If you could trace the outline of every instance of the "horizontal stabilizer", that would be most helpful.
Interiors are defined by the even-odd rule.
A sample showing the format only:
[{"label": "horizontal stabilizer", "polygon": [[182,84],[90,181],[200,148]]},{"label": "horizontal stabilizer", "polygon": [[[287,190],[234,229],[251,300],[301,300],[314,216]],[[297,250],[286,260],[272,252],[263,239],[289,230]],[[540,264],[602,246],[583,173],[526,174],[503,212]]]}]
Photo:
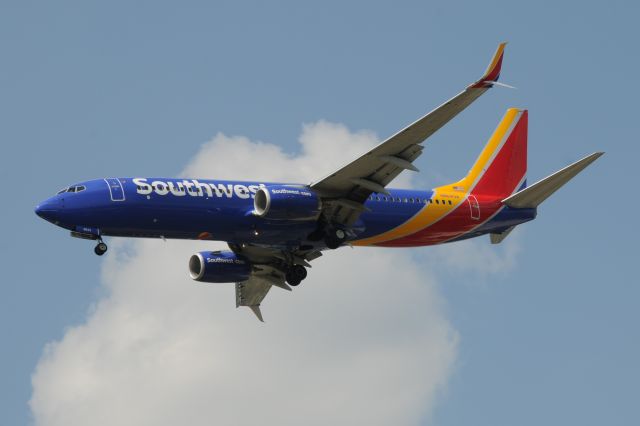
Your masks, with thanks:
[{"label": "horizontal stabilizer", "polygon": [[500,233],[491,233],[490,236],[490,240],[492,244],[498,244],[502,242],[511,232],[515,227],[516,226],[513,226],[508,228],[504,231]]},{"label": "horizontal stabilizer", "polygon": [[605,153],[603,152],[596,152],[566,167],[547,177],[503,200],[504,204],[510,207],[517,208],[535,208],[580,172]]}]

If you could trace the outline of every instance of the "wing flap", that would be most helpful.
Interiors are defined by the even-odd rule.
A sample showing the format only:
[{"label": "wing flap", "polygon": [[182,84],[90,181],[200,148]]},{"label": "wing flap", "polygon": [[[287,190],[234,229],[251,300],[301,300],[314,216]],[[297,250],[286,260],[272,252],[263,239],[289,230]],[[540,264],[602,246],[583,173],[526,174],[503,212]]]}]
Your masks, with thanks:
[{"label": "wing flap", "polygon": [[266,296],[272,285],[270,282],[260,277],[252,276],[248,280],[236,283],[236,307],[243,306],[259,306],[262,301]]},{"label": "wing flap", "polygon": [[288,291],[292,291],[291,287],[287,284],[281,263],[286,263],[311,267],[309,263],[323,254],[320,250],[299,251],[285,251],[268,247],[245,244],[229,244],[230,249],[249,259],[253,263],[252,272],[248,280],[235,283],[236,307],[244,306],[249,307],[259,320],[263,321],[260,305],[273,285]]}]

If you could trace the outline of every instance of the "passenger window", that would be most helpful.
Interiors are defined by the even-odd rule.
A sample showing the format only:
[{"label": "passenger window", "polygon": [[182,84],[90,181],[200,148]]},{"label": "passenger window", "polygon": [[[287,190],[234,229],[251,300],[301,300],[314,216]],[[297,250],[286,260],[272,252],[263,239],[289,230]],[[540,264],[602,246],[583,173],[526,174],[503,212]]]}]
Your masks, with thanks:
[{"label": "passenger window", "polygon": [[380,201],[381,200],[379,196],[376,197],[377,201]]},{"label": "passenger window", "polygon": [[451,205],[452,205],[452,201],[450,200],[448,200],[448,204]]},{"label": "passenger window", "polygon": [[408,202],[408,198],[406,197],[402,200],[406,203]]},{"label": "passenger window", "polygon": [[438,203],[439,205],[439,200],[438,199],[435,200],[437,205]]}]

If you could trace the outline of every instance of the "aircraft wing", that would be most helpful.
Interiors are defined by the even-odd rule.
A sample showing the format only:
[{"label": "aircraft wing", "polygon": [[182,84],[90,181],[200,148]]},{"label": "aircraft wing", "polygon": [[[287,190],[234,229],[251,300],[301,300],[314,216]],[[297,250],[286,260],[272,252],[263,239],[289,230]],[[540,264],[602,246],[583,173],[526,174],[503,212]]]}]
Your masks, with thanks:
[{"label": "aircraft wing", "polygon": [[255,266],[248,280],[236,283],[236,307],[245,306],[250,308],[260,321],[264,322],[260,308],[260,305],[273,285],[291,292],[291,287],[286,283],[285,274],[277,265],[283,262],[289,262],[310,267],[309,262],[321,256],[322,252],[318,250],[302,251],[289,251],[268,247],[264,247],[245,244],[241,245],[229,244],[231,250],[249,259]]},{"label": "aircraft wing", "polygon": [[310,187],[318,192],[324,199],[324,214],[330,221],[350,225],[355,221],[363,210],[363,204],[372,192],[385,193],[385,187],[404,170],[418,171],[412,163],[421,155],[423,148],[421,143],[471,104],[496,83],[499,77],[506,43],[500,43],[485,73],[481,78],[454,97],[389,138],[362,156],[324,178],[311,184]]},{"label": "aircraft wing", "polygon": [[253,274],[248,280],[236,283],[235,292],[236,290],[236,307],[245,306],[249,307],[254,313],[260,321],[264,322],[260,308],[261,303],[273,285],[276,285],[291,291],[291,289],[285,282],[284,275],[278,276],[275,273],[273,276],[265,275],[266,276]]}]

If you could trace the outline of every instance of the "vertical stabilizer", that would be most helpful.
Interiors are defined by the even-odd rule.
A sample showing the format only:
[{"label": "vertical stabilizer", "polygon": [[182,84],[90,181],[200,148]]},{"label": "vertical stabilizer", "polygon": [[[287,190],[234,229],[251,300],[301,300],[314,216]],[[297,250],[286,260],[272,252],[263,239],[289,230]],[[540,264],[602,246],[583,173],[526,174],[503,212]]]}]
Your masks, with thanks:
[{"label": "vertical stabilizer", "polygon": [[456,184],[473,193],[504,198],[509,196],[521,188],[525,183],[527,167],[527,146],[528,114],[527,110],[511,108],[506,113],[481,153],[465,178]]}]

